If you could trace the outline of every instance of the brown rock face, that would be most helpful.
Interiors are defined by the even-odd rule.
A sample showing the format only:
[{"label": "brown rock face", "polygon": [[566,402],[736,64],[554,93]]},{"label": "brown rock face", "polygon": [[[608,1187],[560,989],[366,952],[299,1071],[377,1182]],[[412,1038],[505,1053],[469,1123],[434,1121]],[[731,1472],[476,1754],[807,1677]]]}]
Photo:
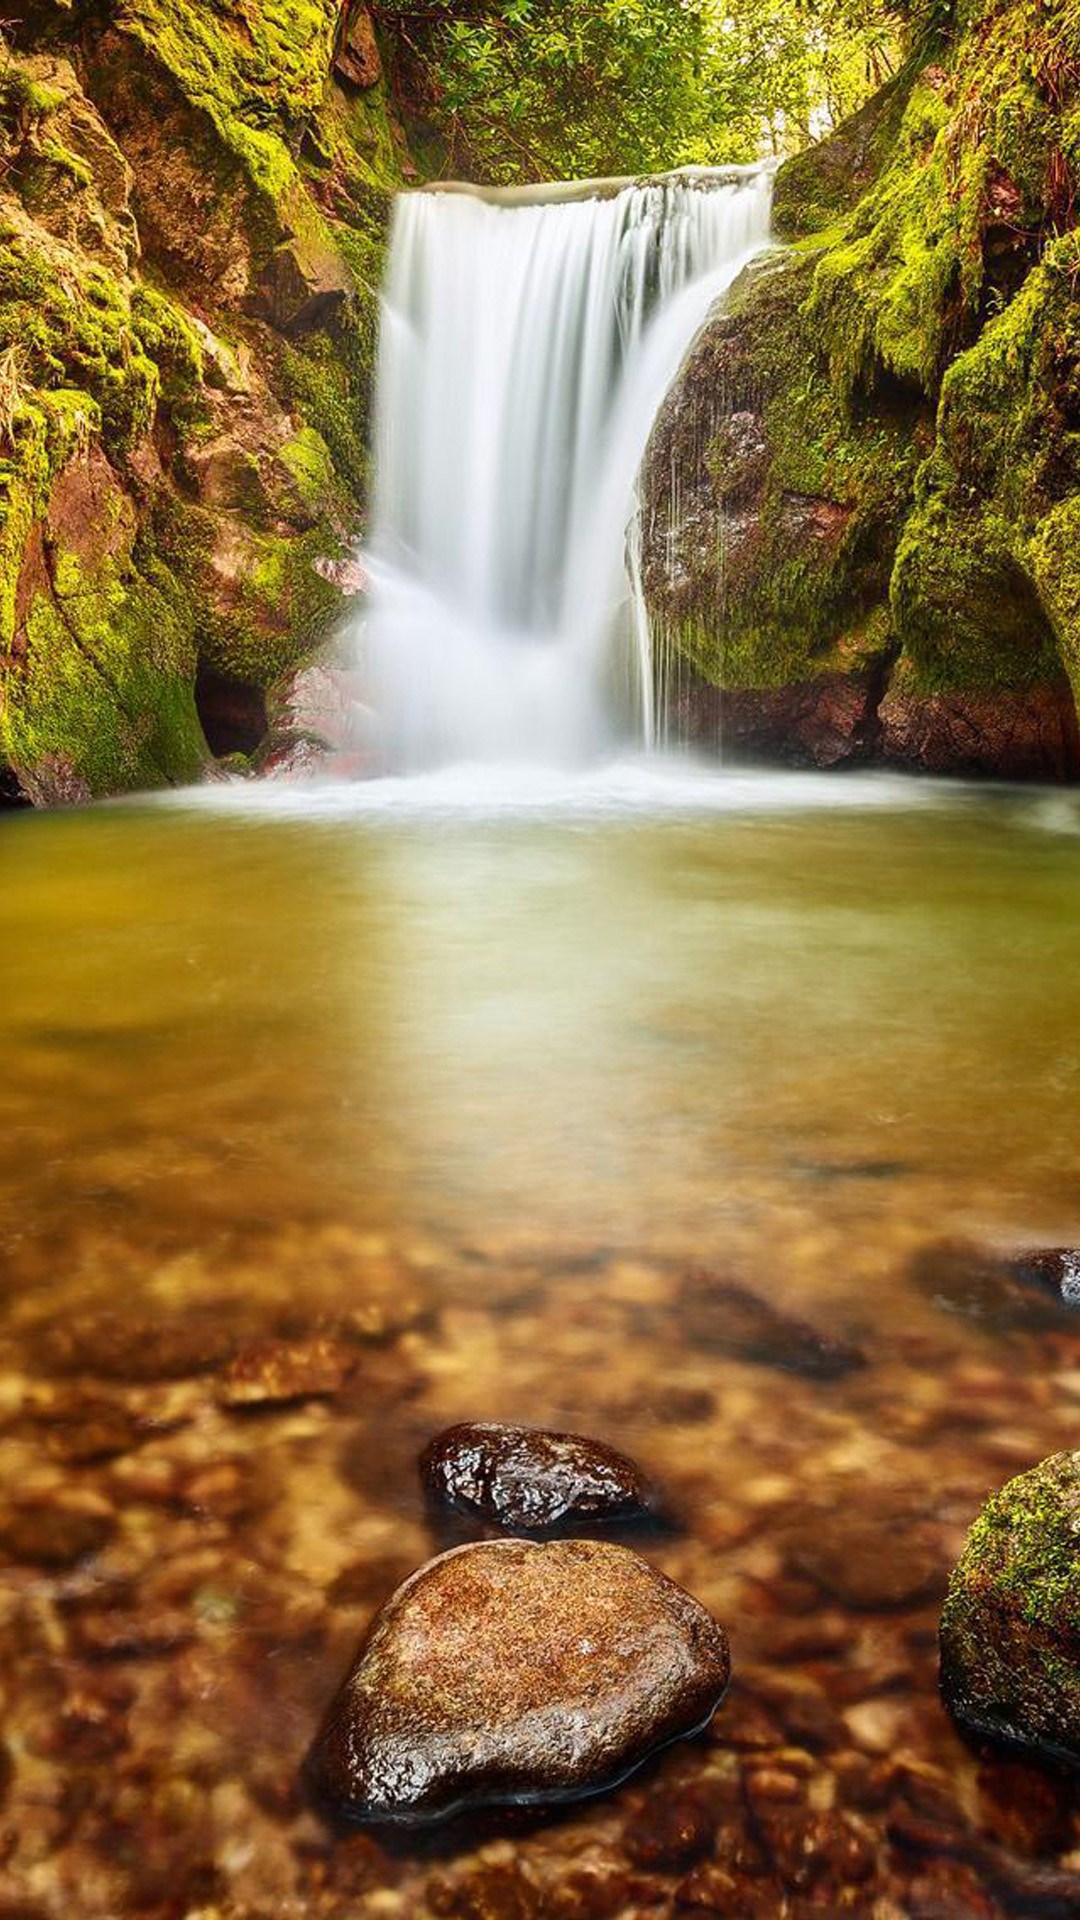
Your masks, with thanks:
[{"label": "brown rock face", "polygon": [[718,750],[725,761],[774,764],[825,769],[870,758],[877,729],[875,710],[875,674],[868,672],[850,674],[824,673],[809,681],[774,688],[722,690],[690,678],[675,695],[672,718],[677,737],[692,745]]},{"label": "brown rock face", "polygon": [[352,0],[346,0],[344,19],[334,62],[336,73],[348,83],[362,90],[366,90],[376,85],[382,76],[382,65],[372,19],[367,7]]},{"label": "brown rock face", "polygon": [[420,1458],[421,1479],[430,1500],[512,1531],[541,1532],[584,1522],[642,1519],[654,1509],[655,1499],[649,1484],[634,1462],[610,1447],[580,1435],[483,1423],[469,1423],[452,1427],[436,1437]]},{"label": "brown rock face", "polygon": [[615,1545],[577,1540],[541,1544],[518,1540],[475,1543],[439,1557],[415,1573],[377,1615],[357,1664],[331,1708],[309,1762],[318,1788],[337,1809],[356,1820],[379,1821],[433,1820],[481,1804],[558,1802],[604,1790],[621,1779],[657,1748],[704,1725],[725,1692],[731,1666],[725,1633],[697,1602],[635,1555]]},{"label": "brown rock face", "polygon": [[891,688],[880,705],[881,757],[886,761],[915,765],[931,773],[964,773],[1008,779],[1075,780],[1080,772],[1075,700],[1064,674],[1059,681],[1029,687],[923,696]]}]

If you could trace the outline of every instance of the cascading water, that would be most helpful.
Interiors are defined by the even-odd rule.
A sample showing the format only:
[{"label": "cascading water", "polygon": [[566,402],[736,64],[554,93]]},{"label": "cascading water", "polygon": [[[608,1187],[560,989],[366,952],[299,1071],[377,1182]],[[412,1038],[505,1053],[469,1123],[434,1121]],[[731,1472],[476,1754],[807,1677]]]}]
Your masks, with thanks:
[{"label": "cascading water", "polygon": [[578,198],[429,191],[402,196],[397,206],[385,300],[377,399],[375,525],[368,555],[374,590],[365,643],[366,669],[386,763],[410,770],[460,761],[567,763],[600,755],[619,740],[652,741],[654,722],[648,627],[632,564],[636,480],[652,424],[689,344],[713,302],[767,236],[772,177],[765,168],[676,177]]}]

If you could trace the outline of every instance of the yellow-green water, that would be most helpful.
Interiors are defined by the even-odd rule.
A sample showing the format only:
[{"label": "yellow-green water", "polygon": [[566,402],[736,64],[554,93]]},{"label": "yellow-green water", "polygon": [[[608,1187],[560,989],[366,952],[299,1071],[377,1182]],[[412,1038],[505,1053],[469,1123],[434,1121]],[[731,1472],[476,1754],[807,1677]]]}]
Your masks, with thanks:
[{"label": "yellow-green water", "polygon": [[[2,823],[0,1253],[3,1269],[0,1471],[7,1508],[60,1506],[100,1518],[97,1551],[51,1567],[9,1540],[0,1621],[11,1779],[0,1815],[0,1898],[34,1900],[47,1916],[503,1916],[715,1912],[899,1914],[1042,1913],[1022,1869],[1006,1895],[980,1847],[1066,1874],[1080,1839],[1063,1812],[1016,1821],[1041,1788],[971,1760],[935,1698],[934,1629],[940,1582],[985,1491],[1046,1452],[1075,1442],[1080,1410],[1080,1326],[1006,1332],[944,1312],[906,1274],[920,1247],[951,1237],[997,1246],[1080,1241],[1075,1119],[1080,1091],[1080,803],[1056,796],[750,780],[667,798],[569,793],[532,809],[383,794],[135,804]],[[294,1786],[299,1757],[374,1605],[437,1545],[412,1476],[415,1449],[444,1423],[467,1416],[577,1426],[635,1452],[672,1491],[684,1525],[645,1549],[721,1614],[744,1678],[706,1745],[671,1754],[640,1784],[557,1823],[444,1836],[435,1855],[329,1834]],[[235,1339],[304,1337],[370,1302],[388,1321],[339,1391],[254,1415],[223,1404],[214,1367],[146,1380],[121,1348],[203,1315]],[[694,1347],[678,1288],[693,1265],[716,1266],[779,1305],[861,1340],[870,1364],[844,1382],[815,1383]],[[798,1819],[854,1822],[871,1860],[861,1879],[806,1881],[757,1827],[755,1867],[727,1862],[723,1839],[768,1771],[791,1776]],[[825,1530],[840,1513],[886,1558],[916,1539],[931,1563],[925,1592],[864,1608],[807,1573],[798,1529]],[[707,1796],[716,1839],[675,1865],[638,1860],[627,1838],[675,1794]],[[137,1446],[73,1463],[61,1437],[89,1397],[143,1422]],[[921,1850],[895,1811],[926,1820],[923,1792],[951,1836]],[[87,1365],[57,1364],[49,1338],[87,1323]],[[120,1358],[103,1370],[94,1341],[108,1312]]]}]

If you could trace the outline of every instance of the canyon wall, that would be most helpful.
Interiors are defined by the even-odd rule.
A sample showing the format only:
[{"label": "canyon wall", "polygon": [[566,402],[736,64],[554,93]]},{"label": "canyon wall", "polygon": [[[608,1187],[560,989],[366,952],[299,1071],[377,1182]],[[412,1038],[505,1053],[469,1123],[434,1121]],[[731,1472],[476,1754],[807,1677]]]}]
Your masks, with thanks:
[{"label": "canyon wall", "polygon": [[0,59],[0,787],[7,798],[46,803],[190,780],[221,754],[253,748],[263,732],[266,690],[332,626],[350,579],[346,545],[355,533],[366,478],[363,427],[372,372],[383,237],[390,195],[409,163],[389,109],[371,18],[358,0],[113,0],[101,6],[37,0],[10,18]]},{"label": "canyon wall", "polygon": [[1080,25],[1075,4],[966,0],[937,38],[839,134],[780,169],[773,216],[781,246],[749,270],[700,338],[660,419],[647,457],[644,492],[645,577],[654,620],[668,651],[673,731],[736,756],[811,765],[872,761],[1011,777],[1074,778],[1080,765],[1074,705],[1080,673]]}]

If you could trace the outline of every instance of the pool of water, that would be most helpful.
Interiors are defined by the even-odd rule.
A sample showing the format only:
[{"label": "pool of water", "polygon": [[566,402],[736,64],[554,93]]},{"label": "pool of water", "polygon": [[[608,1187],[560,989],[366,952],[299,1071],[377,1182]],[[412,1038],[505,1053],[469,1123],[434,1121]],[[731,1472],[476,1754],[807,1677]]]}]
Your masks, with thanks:
[{"label": "pool of water", "polygon": [[[241,787],[4,822],[0,1123],[0,1686],[0,1913],[70,1920],[552,1916],[864,1914],[886,1920],[1080,1913],[1080,1827],[1068,1785],[961,1745],[937,1700],[935,1625],[946,1572],[986,1491],[1075,1438],[1080,1418],[1080,1319],[966,1290],[961,1276],[980,1251],[1080,1241],[1075,1119],[1080,1093],[1080,800],[879,780],[741,778],[623,768],[592,782],[453,777],[345,788]],[[445,1542],[420,1502],[414,1456],[432,1432],[465,1417],[580,1428],[631,1452],[667,1490],[677,1522],[641,1548],[716,1611],[731,1635],[736,1682],[708,1737],[672,1750],[613,1796],[549,1820],[509,1813],[410,1842],[331,1830],[304,1796],[298,1765],[371,1613],[401,1577]],[[705,1269],[859,1347],[866,1363],[829,1382],[734,1356],[708,1320]],[[238,1396],[236,1356],[270,1335],[310,1368],[313,1340],[331,1357],[293,1400]]]}]

